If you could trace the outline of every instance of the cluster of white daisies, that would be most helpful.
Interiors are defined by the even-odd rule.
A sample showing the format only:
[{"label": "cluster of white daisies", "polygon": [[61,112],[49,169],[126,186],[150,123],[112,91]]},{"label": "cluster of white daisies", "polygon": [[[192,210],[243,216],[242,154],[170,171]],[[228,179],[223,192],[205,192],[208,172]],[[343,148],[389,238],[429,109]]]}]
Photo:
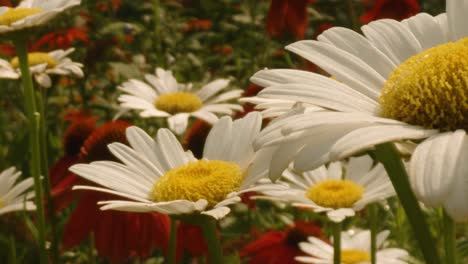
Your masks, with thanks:
[{"label": "cluster of white daisies", "polygon": [[[314,40],[299,41],[285,48],[320,66],[334,78],[309,72],[289,69],[263,70],[253,76],[251,81],[265,88],[257,96],[241,100],[255,104],[263,112],[253,112],[237,120],[219,115],[230,115],[241,109],[239,105],[227,102],[240,97],[241,90],[223,91],[230,82],[221,78],[193,91],[191,84],[179,84],[170,71],[156,69],[155,75],[147,74],[144,81],[133,79],[122,84],[119,89],[124,92],[118,99],[124,109],[139,110],[141,117],[165,119],[170,129],[161,128],[154,139],[139,127],[129,127],[126,132],[129,146],[115,142],[109,145],[110,152],[121,162],[104,161],[75,165],[69,170],[103,187],[78,186],[74,189],[86,189],[118,195],[123,200],[101,201],[102,209],[141,212],[155,211],[169,215],[205,214],[220,220],[230,212],[229,205],[239,202],[241,193],[255,191],[263,193],[263,198],[279,201],[326,214],[331,221],[340,222],[372,203],[382,201],[396,194],[383,166],[364,153],[373,150],[376,145],[389,142],[395,143],[411,157],[407,164],[411,185],[418,199],[429,207],[442,207],[457,222],[468,220],[467,188],[468,184],[468,98],[468,0],[447,0],[447,12],[435,17],[427,14],[420,14],[400,22],[388,19],[378,20],[362,27],[364,36],[345,28],[331,28]],[[205,144],[202,158],[198,159],[189,151],[185,151],[174,134],[184,134],[191,116],[213,124]],[[370,234],[367,230],[353,235],[343,233],[341,257],[345,263],[369,263]],[[316,263],[332,263],[333,248],[321,240],[310,238],[308,243],[301,243],[300,247],[310,257],[298,257],[298,261]],[[400,249],[384,249],[377,253],[378,263],[404,263],[407,252]],[[11,77],[18,75],[13,61],[1,63]],[[64,67],[74,73],[80,72],[78,65],[67,61]],[[382,245],[389,232],[378,235],[378,246]],[[66,51],[53,56],[58,66]],[[262,120],[264,116],[273,118],[263,130]],[[14,197],[18,191],[11,191],[3,197]],[[41,74],[47,73],[47,66],[32,66],[42,68]]]}]

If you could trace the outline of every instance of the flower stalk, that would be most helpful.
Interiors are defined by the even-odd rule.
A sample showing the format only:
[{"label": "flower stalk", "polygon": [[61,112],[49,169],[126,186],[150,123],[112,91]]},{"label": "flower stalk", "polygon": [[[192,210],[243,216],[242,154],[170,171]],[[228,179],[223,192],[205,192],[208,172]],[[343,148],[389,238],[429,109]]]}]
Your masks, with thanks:
[{"label": "flower stalk", "polygon": [[170,217],[170,233],[169,248],[168,259],[168,263],[173,264],[177,263],[176,262],[176,249],[177,229],[177,221],[174,217]]},{"label": "flower stalk", "polygon": [[377,262],[376,258],[377,246],[377,234],[378,230],[377,226],[378,220],[378,208],[377,204],[371,204],[369,208],[370,216],[370,221],[371,241],[371,264],[376,264]]},{"label": "flower stalk", "polygon": [[41,117],[37,110],[33,85],[31,75],[29,69],[28,59],[27,42],[25,38],[20,37],[13,40],[19,61],[19,63],[24,91],[25,109],[29,128],[29,144],[31,157],[30,164],[30,171],[34,180],[35,201],[37,208],[38,232],[39,253],[40,257],[40,263],[47,263],[48,257],[45,242],[45,222],[43,202],[43,192],[41,178],[41,160],[40,137],[40,121]]},{"label": "flower stalk", "polygon": [[213,218],[206,216],[199,224],[202,230],[206,243],[207,243],[210,256],[211,263],[223,263],[223,258],[222,251],[219,239],[218,240],[216,229],[216,222]]},{"label": "flower stalk", "polygon": [[443,214],[444,236],[445,261],[445,263],[456,264],[456,233],[455,224],[453,220],[444,210]]},{"label": "flower stalk", "polygon": [[338,223],[333,223],[333,263],[336,264],[341,264],[341,235],[342,223],[340,222]]},{"label": "flower stalk", "polygon": [[435,244],[425,217],[411,188],[405,167],[395,146],[391,143],[385,143],[376,146],[374,153],[378,161],[380,161],[384,166],[394,187],[400,201],[421,249],[426,263],[431,264],[441,263]]}]

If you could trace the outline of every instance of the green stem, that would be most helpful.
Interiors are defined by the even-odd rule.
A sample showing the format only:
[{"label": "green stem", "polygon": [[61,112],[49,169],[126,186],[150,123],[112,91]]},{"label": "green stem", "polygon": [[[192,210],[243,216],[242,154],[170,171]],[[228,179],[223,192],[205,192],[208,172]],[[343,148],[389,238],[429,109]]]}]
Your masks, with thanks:
[{"label": "green stem", "polygon": [[219,264],[223,263],[223,258],[222,251],[219,239],[218,240],[216,229],[216,222],[214,218],[206,216],[200,224],[206,243],[208,246],[208,248],[210,256],[211,263],[215,264]]},{"label": "green stem", "polygon": [[455,224],[453,220],[444,210],[443,215],[444,233],[443,231],[444,236],[445,256],[445,263],[451,264],[455,264],[456,262],[456,233]]},{"label": "green stem", "polygon": [[377,244],[377,224],[379,220],[378,217],[378,209],[377,204],[371,204],[369,208],[370,214],[370,221],[371,241],[371,264],[376,264],[377,262],[376,258]]},{"label": "green stem", "polygon": [[411,188],[406,170],[404,165],[395,146],[391,143],[385,143],[376,146],[375,153],[376,157],[384,166],[387,172],[396,192],[405,211],[406,215],[413,230],[427,264],[436,264],[441,263],[440,259],[427,223],[425,217]]},{"label": "green stem", "polygon": [[341,222],[337,223],[333,223],[333,242],[334,254],[333,256],[334,264],[341,264],[341,232],[342,226]]},{"label": "green stem", "polygon": [[94,236],[92,232],[89,236],[88,251],[88,263],[91,264],[95,264],[96,262],[94,251],[95,247],[94,238]]},{"label": "green stem", "polygon": [[353,0],[347,0],[346,2],[348,10],[348,15],[351,22],[352,28],[355,31],[359,32],[359,24],[358,19],[354,5]]},{"label": "green stem", "polygon": [[43,202],[42,186],[40,172],[41,174],[40,133],[40,115],[37,111],[32,80],[29,68],[28,59],[27,42],[25,38],[19,38],[14,40],[15,45],[19,61],[24,92],[26,115],[28,119],[29,131],[29,144],[31,152],[31,157],[30,172],[32,175],[34,180],[35,200],[37,208],[38,232],[40,263],[47,263],[48,258],[45,243],[45,224]]},{"label": "green stem", "polygon": [[14,235],[11,235],[9,241],[10,251],[9,262],[7,262],[11,264],[15,264],[17,263],[16,259],[16,250],[15,239]]},{"label": "green stem", "polygon": [[176,262],[176,251],[177,231],[177,221],[175,218],[171,217],[170,220],[170,233],[169,248],[168,263],[173,264],[177,263]]},{"label": "green stem", "polygon": [[38,109],[41,117],[40,130],[40,136],[41,158],[41,174],[43,177],[44,196],[45,196],[47,207],[47,212],[45,212],[49,221],[52,235],[51,238],[51,247],[52,259],[54,263],[59,263],[59,250],[58,246],[59,236],[58,231],[56,228],[56,220],[54,212],[54,206],[53,201],[51,195],[51,190],[49,176],[48,145],[47,134],[48,136],[47,129],[46,119],[45,104],[41,92],[37,90],[36,95]]}]

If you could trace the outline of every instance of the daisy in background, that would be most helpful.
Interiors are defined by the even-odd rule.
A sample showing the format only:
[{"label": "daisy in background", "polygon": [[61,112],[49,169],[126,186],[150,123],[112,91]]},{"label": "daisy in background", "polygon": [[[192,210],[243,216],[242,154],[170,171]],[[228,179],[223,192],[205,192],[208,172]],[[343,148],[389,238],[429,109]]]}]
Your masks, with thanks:
[{"label": "daisy in background", "polygon": [[80,4],[81,0],[50,0],[46,1],[40,0],[23,0],[17,7],[13,8],[5,6],[0,7],[0,34],[4,34],[10,32],[17,31],[42,25],[66,9]]},{"label": "daisy in background", "polygon": [[[368,230],[350,230],[341,233],[341,262],[347,264],[371,264],[371,232]],[[333,246],[315,237],[309,237],[307,242],[303,242],[299,243],[299,246],[302,251],[311,256],[302,256],[296,257],[296,261],[303,263],[310,263],[333,264],[333,257],[334,251]],[[386,248],[385,241],[390,233],[388,230],[377,233],[377,242],[376,263],[383,264],[405,264],[409,255],[406,250],[398,248]]]},{"label": "daisy in background", "polygon": [[15,183],[21,175],[21,172],[16,170],[13,166],[0,173],[0,215],[3,214],[15,211],[29,210],[36,210],[35,204],[30,200],[34,197],[34,193],[30,192],[25,193],[29,188],[33,186],[33,179],[29,178],[22,181],[15,185]]},{"label": "daisy in background", "polygon": [[[84,75],[82,70],[83,64],[72,61],[68,56],[70,54],[74,51],[74,47],[66,50],[55,50],[47,53],[43,52],[32,52],[28,53],[28,59],[30,70],[38,84],[42,87],[46,88],[50,88],[52,84],[51,79],[49,75],[72,75],[81,79]],[[0,78],[11,79],[19,79],[21,76],[21,72],[19,68],[19,64],[18,57],[14,57],[9,61],[0,59]]]},{"label": "daisy in background", "polygon": [[[362,27],[363,36],[351,30],[337,27],[327,30],[315,40],[300,41],[289,45],[287,49],[309,60],[331,74],[337,81],[309,72],[293,70],[263,70],[254,75],[251,80],[260,84],[266,82],[271,84],[257,96],[268,98],[287,98],[325,108],[327,111],[308,113],[283,119],[277,126],[284,136],[299,138],[293,147],[298,150],[291,156],[296,170],[303,171],[313,169],[331,160],[339,160],[382,143],[409,140],[419,143],[412,156],[409,169],[411,183],[417,197],[428,206],[435,207],[442,206],[457,221],[468,220],[467,187],[468,166],[466,162],[468,155],[468,138],[466,134],[468,121],[468,33],[467,21],[468,0],[447,0],[446,5],[447,12],[435,17],[422,13],[400,22],[388,19],[378,20]],[[265,135],[259,139],[264,147],[276,141],[276,149],[287,149],[290,143]],[[284,166],[271,173],[275,174],[283,170],[290,162],[284,162]]]},{"label": "daisy in background", "polygon": [[239,104],[224,103],[228,101],[239,98],[243,90],[237,89],[219,93],[228,86],[229,80],[225,79],[218,79],[205,85],[197,91],[193,91],[191,83],[187,85],[178,83],[171,71],[166,71],[160,68],[156,68],[155,75],[149,74],[145,75],[146,82],[134,79],[129,80],[118,87],[118,89],[124,92],[118,99],[121,106],[125,109],[132,109],[140,111],[140,116],[145,118],[154,117],[167,119],[169,128],[177,134],[181,134],[185,132],[188,124],[188,119],[192,116],[212,124],[219,120],[216,114],[231,115],[236,111],[243,110]]},{"label": "daisy in background", "polygon": [[360,157],[352,158],[347,162],[335,162],[331,163],[327,166],[322,166],[312,171],[308,171],[301,174],[297,174],[290,170],[284,171],[282,181],[286,182],[290,184],[290,188],[283,190],[262,192],[268,196],[262,198],[282,201],[291,202],[293,206],[311,209],[316,212],[325,212],[330,220],[334,222],[341,222],[347,217],[354,216],[356,211],[362,210],[365,206],[371,203],[384,200],[395,195],[394,190],[384,168],[381,164],[373,165],[373,161],[369,156],[365,155]]},{"label": "daisy in background", "polygon": [[89,164],[80,164],[72,166],[70,170],[80,176],[104,187],[79,186],[74,189],[85,189],[111,193],[122,197],[126,200],[114,200],[100,202],[102,210],[116,210],[140,212],[147,212],[156,211],[167,215],[202,214],[218,219],[222,218],[230,212],[228,205],[241,201],[239,195],[245,192],[277,189],[285,187],[269,183],[257,184],[258,180],[267,174],[259,171],[254,161],[256,154],[253,149],[252,144],[253,139],[258,135],[261,125],[261,115],[255,112],[233,122],[230,117],[224,117],[212,127],[206,141],[202,159],[198,160],[189,152],[185,152],[175,136],[166,128],[159,129],[155,141],[142,130],[136,127],[129,127],[126,133],[130,147],[119,143],[109,144],[109,151],[123,163],[108,161],[93,162]]}]

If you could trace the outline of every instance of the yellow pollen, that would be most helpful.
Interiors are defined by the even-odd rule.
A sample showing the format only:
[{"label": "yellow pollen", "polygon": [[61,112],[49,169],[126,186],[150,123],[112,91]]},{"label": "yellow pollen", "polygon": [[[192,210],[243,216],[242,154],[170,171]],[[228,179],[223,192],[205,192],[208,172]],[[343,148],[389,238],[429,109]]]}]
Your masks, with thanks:
[{"label": "yellow pollen", "polygon": [[29,16],[36,14],[41,13],[43,10],[39,8],[12,8],[7,11],[1,15],[0,16],[0,25],[4,25],[8,26],[17,21]]},{"label": "yellow pollen", "polygon": [[384,85],[380,99],[384,117],[390,118],[406,122],[410,124],[447,131],[462,129],[468,130],[468,37],[455,42],[443,44],[427,50],[410,58],[401,64],[392,72]]},{"label": "yellow pollen", "polygon": [[193,112],[201,108],[203,104],[200,98],[193,93],[185,92],[175,92],[177,93],[163,94],[156,99],[155,104],[156,108],[171,114],[174,114],[186,112]]},{"label": "yellow pollen", "polygon": [[208,201],[210,208],[226,198],[229,193],[239,190],[243,175],[239,166],[235,163],[216,160],[198,160],[173,169],[167,172],[156,181],[150,195],[151,199],[157,202],[171,201],[180,199],[187,200],[194,202],[200,199],[204,199]]},{"label": "yellow pollen", "polygon": [[[47,63],[47,68],[51,68],[55,67],[57,63],[56,60],[47,53],[39,52],[30,52],[32,53],[28,53],[28,62],[29,66],[33,66],[45,63]],[[13,68],[18,68],[19,66],[19,61],[18,57],[14,57],[11,61],[11,64]]]},{"label": "yellow pollen", "polygon": [[307,190],[306,195],[309,199],[318,205],[323,207],[327,207],[336,209],[341,208],[351,208],[355,202],[362,198],[364,191],[363,187],[351,181],[346,180],[342,180],[328,179],[317,184],[311,187]]},{"label": "yellow pollen", "polygon": [[341,262],[345,264],[355,264],[363,262],[367,262],[371,260],[371,257],[369,253],[365,251],[359,250],[342,250],[341,253]]}]

